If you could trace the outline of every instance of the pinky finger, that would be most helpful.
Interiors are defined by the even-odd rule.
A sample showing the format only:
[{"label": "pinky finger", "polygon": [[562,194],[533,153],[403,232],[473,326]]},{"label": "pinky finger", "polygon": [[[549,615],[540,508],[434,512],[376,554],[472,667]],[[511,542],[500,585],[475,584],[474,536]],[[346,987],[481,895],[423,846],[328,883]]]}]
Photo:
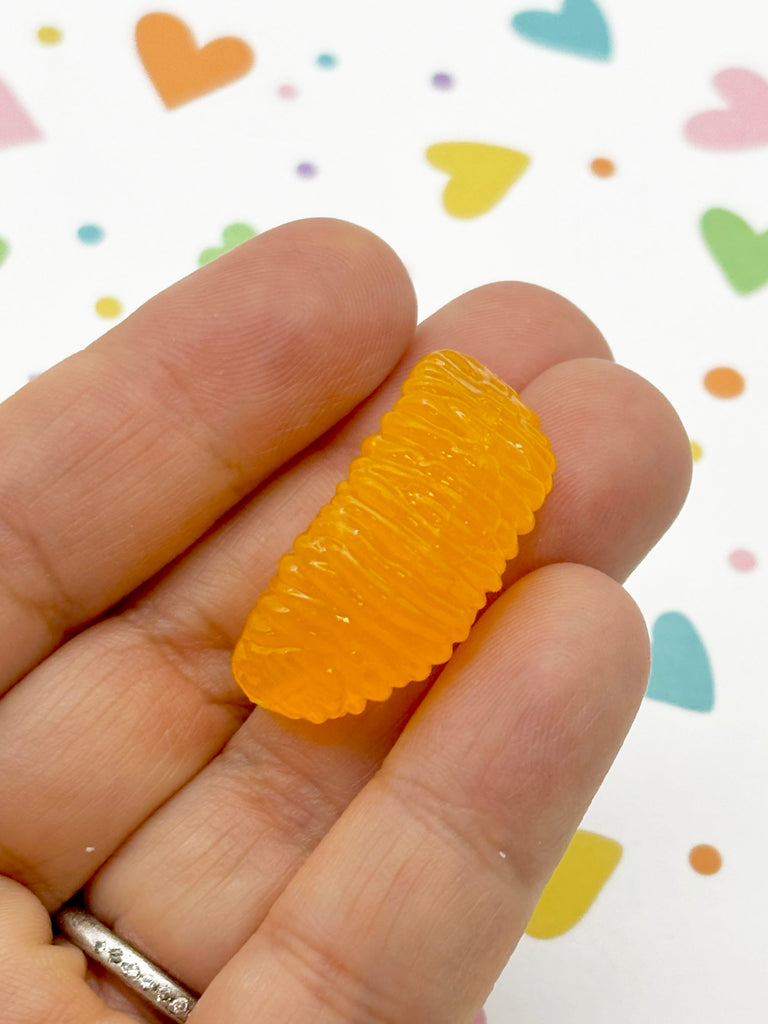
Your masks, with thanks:
[{"label": "pinky finger", "polygon": [[644,692],[649,667],[647,631],[637,607],[617,583],[596,570],[573,564],[559,564],[537,570],[505,592],[479,621],[395,744],[381,771],[356,798],[277,901],[260,928],[211,984],[191,1017],[195,1024],[250,1024],[254,1021],[380,1024],[471,1024],[518,942],[539,897],[624,738]]},{"label": "pinky finger", "polygon": [[86,980],[86,960],[81,952],[68,943],[52,943],[51,921],[40,901],[22,885],[0,875],[0,1005],[2,1024],[131,1024],[135,1024],[135,1019],[117,1011],[108,1009]]}]

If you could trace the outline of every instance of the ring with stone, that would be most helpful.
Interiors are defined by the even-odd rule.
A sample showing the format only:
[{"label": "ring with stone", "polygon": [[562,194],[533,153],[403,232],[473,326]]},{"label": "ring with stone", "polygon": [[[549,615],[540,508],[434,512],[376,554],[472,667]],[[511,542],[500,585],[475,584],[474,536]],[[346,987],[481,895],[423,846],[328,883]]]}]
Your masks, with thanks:
[{"label": "ring with stone", "polygon": [[198,998],[108,928],[103,923],[80,907],[69,905],[59,910],[53,918],[61,934],[92,959],[102,965],[132,990],[137,993],[150,1005],[178,1024],[185,1024]]}]

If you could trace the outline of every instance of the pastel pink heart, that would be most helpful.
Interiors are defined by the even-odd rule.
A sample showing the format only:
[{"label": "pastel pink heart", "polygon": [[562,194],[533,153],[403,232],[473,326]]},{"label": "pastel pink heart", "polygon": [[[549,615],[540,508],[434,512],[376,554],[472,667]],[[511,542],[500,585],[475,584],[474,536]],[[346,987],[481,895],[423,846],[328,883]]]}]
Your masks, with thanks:
[{"label": "pastel pink heart", "polygon": [[768,145],[768,82],[755,72],[745,69],[733,68],[720,71],[713,79],[713,84],[729,104],[727,108],[710,110],[697,114],[688,121],[685,127],[685,136],[695,145],[711,149],[729,150]]},{"label": "pastel pink heart", "polygon": [[41,138],[41,133],[28,114],[8,86],[0,79],[0,147],[7,147]]}]

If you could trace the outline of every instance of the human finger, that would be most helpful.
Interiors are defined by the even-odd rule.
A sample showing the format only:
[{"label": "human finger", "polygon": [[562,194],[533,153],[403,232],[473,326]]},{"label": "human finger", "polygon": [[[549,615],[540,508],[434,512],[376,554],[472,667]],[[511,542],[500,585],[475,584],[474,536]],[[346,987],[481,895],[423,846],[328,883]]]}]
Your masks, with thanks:
[{"label": "human finger", "polygon": [[133,1018],[107,1008],[86,981],[86,961],[84,955],[72,945],[52,944],[52,928],[49,916],[34,895],[18,883],[0,876],[0,992],[2,996],[3,1024],[40,1024],[54,1021],[58,1024],[131,1024]]},{"label": "human finger", "polygon": [[95,343],[41,375],[0,406],[0,491],[3,495],[0,546],[0,694],[71,631],[104,611],[180,554],[233,505],[286,460],[334,424],[379,385],[404,350],[416,325],[413,289],[401,262],[383,241],[362,228],[329,218],[290,223],[263,234],[160,293]]},{"label": "human finger", "polygon": [[649,668],[648,636],[639,611],[616,581],[587,567],[565,564],[539,569],[511,587],[486,614],[420,706],[382,766],[303,865],[256,930],[207,988],[196,1008],[197,1024],[289,1019],[338,1024],[351,1020],[418,1021],[422,1024],[470,1024],[518,942],[538,898],[625,736],[643,693]]}]

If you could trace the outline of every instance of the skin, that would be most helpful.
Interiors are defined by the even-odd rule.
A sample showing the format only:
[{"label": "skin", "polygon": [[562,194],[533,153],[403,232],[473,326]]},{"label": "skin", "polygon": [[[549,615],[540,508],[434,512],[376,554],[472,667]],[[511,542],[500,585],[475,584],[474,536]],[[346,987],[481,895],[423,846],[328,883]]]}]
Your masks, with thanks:
[{"label": "skin", "polygon": [[[158,1020],[63,940],[51,941],[50,914],[82,888],[90,910],[202,997],[191,1024],[343,1024],[470,1024],[511,954],[550,875],[623,741],[648,683],[649,645],[642,615],[620,584],[673,522],[690,486],[690,445],[677,415],[655,387],[615,362],[597,327],[563,297],[530,285],[502,281],[465,293],[417,326],[413,288],[399,259],[378,237],[342,221],[316,219],[287,224],[248,242],[160,294],[88,348],[37,378],[0,406],[0,622],[0,982],[7,1024],[113,1024]],[[317,726],[252,709],[233,682],[229,660],[246,615],[275,570],[276,561],[330,495],[422,353],[445,347],[466,351],[507,380],[537,412],[559,462],[553,489],[495,597],[447,666],[358,715]]]}]

